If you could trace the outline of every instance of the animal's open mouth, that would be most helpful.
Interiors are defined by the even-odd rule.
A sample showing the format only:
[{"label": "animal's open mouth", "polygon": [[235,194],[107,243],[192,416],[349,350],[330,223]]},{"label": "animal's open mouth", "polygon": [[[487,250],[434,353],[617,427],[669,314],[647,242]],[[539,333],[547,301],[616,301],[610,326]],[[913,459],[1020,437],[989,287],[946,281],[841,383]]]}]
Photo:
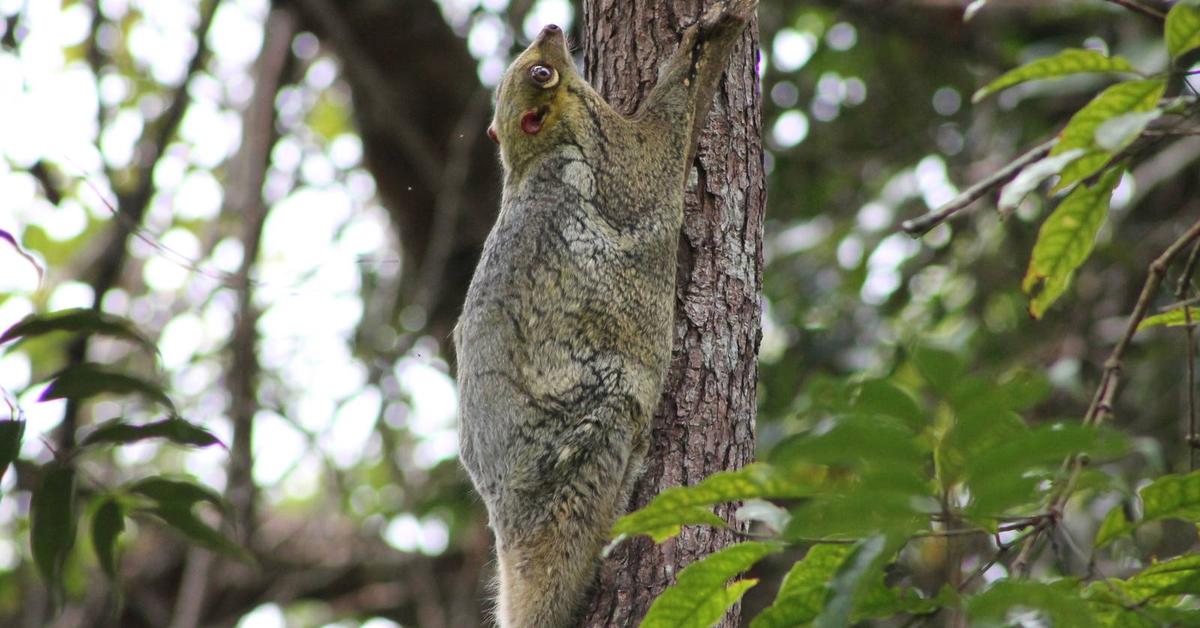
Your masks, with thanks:
[{"label": "animal's open mouth", "polygon": [[549,105],[544,105],[538,108],[530,110],[524,113],[521,119],[521,130],[527,134],[533,135],[538,133],[542,128],[544,120],[549,111]]}]

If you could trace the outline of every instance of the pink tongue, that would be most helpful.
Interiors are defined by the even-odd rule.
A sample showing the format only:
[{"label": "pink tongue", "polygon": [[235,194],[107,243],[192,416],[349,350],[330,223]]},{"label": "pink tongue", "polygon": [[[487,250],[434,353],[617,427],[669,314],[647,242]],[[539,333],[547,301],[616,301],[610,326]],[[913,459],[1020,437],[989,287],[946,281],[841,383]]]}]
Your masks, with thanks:
[{"label": "pink tongue", "polygon": [[538,109],[528,111],[522,116],[521,123],[521,127],[524,132],[531,135],[536,134],[542,129],[542,120],[538,113]]}]

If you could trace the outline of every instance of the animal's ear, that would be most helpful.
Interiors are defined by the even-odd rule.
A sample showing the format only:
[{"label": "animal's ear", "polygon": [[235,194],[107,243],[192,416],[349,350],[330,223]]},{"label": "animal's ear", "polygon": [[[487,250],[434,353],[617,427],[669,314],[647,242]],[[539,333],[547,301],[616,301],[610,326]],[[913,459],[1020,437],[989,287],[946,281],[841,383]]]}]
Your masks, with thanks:
[{"label": "animal's ear", "polygon": [[489,125],[486,132],[487,136],[495,143],[498,145],[500,143],[494,126]]}]

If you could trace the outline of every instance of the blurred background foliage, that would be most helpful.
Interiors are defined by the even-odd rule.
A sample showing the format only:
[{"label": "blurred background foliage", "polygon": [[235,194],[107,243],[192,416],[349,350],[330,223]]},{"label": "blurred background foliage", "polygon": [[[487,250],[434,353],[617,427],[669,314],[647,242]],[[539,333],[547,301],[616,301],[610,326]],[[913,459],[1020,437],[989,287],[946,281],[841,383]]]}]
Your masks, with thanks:
[{"label": "blurred background foliage", "polygon": [[[27,538],[31,488],[57,450],[96,423],[118,417],[137,422],[162,418],[154,406],[121,396],[72,407],[64,400],[38,402],[52,373],[86,358],[161,382],[182,415],[230,446],[192,449],[148,440],[79,457],[82,496],[154,474],[182,474],[220,491],[244,518],[225,532],[247,543],[260,562],[256,569],[188,546],[152,519],[130,519],[121,541],[122,626],[271,625],[471,626],[483,622],[489,537],[480,508],[456,463],[455,400],[447,337],[496,202],[499,184],[493,149],[483,136],[490,113],[487,93],[509,60],[544,22],[573,26],[579,7],[568,0],[297,0],[272,4],[264,0],[0,0],[0,222],[45,268],[45,279],[11,247],[0,246],[0,329],[31,313],[94,306],[131,320],[159,347],[157,361],[120,340],[47,335],[12,346],[0,357],[0,385],[28,422],[20,459],[0,485],[0,625],[40,626],[49,621],[50,596],[35,574]],[[762,0],[760,15],[768,184],[758,434],[763,452],[800,427],[821,382],[891,374],[919,344],[954,352],[978,376],[1001,381],[1019,372],[1041,373],[1049,396],[1024,415],[1039,420],[1079,418],[1144,280],[1146,266],[1196,217],[1200,137],[1166,136],[1139,155],[1118,188],[1109,220],[1066,297],[1040,321],[1029,318],[1020,284],[1047,202],[1033,194],[1006,220],[995,212],[993,195],[917,241],[897,229],[1052,135],[1109,79],[1093,75],[1019,86],[972,106],[971,93],[1009,68],[1071,46],[1119,53],[1147,72],[1167,65],[1158,22],[1103,0],[993,0],[967,23],[958,0]],[[1164,472],[1186,470],[1184,349],[1180,330],[1140,333],[1127,361],[1114,424],[1133,438],[1135,451],[1114,470],[1130,488]],[[81,541],[65,566],[66,603],[59,625],[96,625],[114,606],[88,543]],[[1138,531],[1147,556],[1173,556],[1195,545],[1195,527],[1163,522]],[[745,607],[753,613],[771,600],[751,592]]]}]

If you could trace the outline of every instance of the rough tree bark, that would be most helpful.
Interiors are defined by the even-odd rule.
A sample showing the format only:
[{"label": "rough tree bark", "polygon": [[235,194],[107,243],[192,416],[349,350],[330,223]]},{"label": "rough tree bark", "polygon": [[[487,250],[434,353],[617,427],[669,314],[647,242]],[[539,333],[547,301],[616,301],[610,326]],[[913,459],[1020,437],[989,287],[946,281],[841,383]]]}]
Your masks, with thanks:
[{"label": "rough tree bark", "polygon": [[[753,420],[756,408],[756,357],[760,336],[760,296],[762,261],[762,231],[765,190],[761,142],[760,86],[757,71],[757,22],[752,22],[733,52],[700,142],[686,203],[677,270],[677,300],[674,355],[663,401],[655,417],[652,448],[645,473],[635,492],[631,507],[641,507],[666,487],[695,484],[715,471],[740,468],[749,462],[753,453]],[[599,92],[619,111],[631,113],[655,84],[658,66],[675,50],[680,32],[716,0],[584,0],[582,22],[585,74]],[[655,598],[684,566],[735,541],[733,532],[690,526],[677,537],[657,546],[644,537],[624,544],[606,561],[587,626],[634,626]],[[735,626],[738,614],[735,608],[720,626]],[[718,508],[718,514],[732,522],[733,506]]]}]

